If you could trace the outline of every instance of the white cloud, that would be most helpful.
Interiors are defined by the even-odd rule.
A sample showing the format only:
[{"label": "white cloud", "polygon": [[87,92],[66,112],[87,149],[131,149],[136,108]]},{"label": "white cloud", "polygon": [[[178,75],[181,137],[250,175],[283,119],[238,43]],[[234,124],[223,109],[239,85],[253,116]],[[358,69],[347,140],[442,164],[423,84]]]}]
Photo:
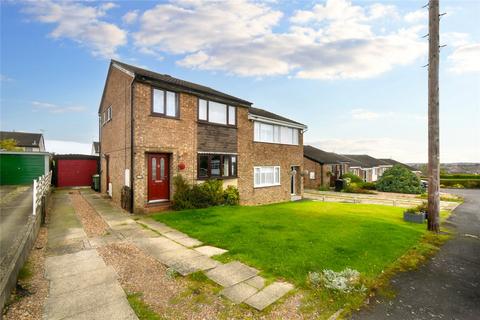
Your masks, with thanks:
[{"label": "white cloud", "polygon": [[470,39],[470,35],[466,33],[456,32],[447,32],[445,33],[441,33],[440,36],[440,40],[442,44],[445,44],[449,46],[456,47],[462,46],[467,44],[471,42]]},{"label": "white cloud", "polygon": [[3,82],[10,82],[14,81],[14,80],[6,75],[2,74],[0,74],[0,81]]},{"label": "white cloud", "polygon": [[453,73],[461,74],[470,73],[476,73],[480,72],[480,43],[473,43],[471,44],[467,44],[457,47],[453,52],[448,58],[452,65],[450,69]]},{"label": "white cloud", "polygon": [[67,38],[72,40],[90,49],[93,55],[110,58],[116,56],[116,51],[118,47],[126,44],[127,40],[127,33],[114,24],[103,21],[101,18],[105,16],[107,11],[116,6],[114,3],[104,3],[97,7],[85,5],[83,3],[65,2],[58,2],[50,0],[42,1],[26,2],[25,12],[31,15],[38,21],[55,25],[54,30],[49,34],[54,39]]},{"label": "white cloud", "polygon": [[35,111],[44,110],[54,114],[70,112],[82,112],[86,110],[86,108],[81,106],[60,106],[55,104],[44,102],[36,101],[32,101],[33,110]]},{"label": "white cloud", "polygon": [[404,20],[408,23],[414,23],[421,22],[426,23],[428,18],[428,9],[420,9],[415,11],[407,13],[404,17]]},{"label": "white cloud", "polygon": [[137,10],[127,12],[122,18],[122,21],[127,24],[132,24],[136,22],[138,18],[139,11]]},{"label": "white cloud", "polygon": [[372,77],[388,71],[397,66],[410,64],[426,53],[426,42],[419,38],[423,26],[412,26],[391,31],[385,30],[380,36],[374,32],[372,27],[375,20],[398,17],[396,7],[391,5],[373,4],[366,7],[352,5],[350,1],[340,0],[330,0],[324,5],[317,4],[310,10],[296,11],[289,20],[286,31],[278,32],[274,29],[279,23],[283,14],[265,4],[246,0],[219,2],[192,0],[158,5],[142,14],[140,18],[140,30],[133,35],[136,47],[143,52],[156,55],[166,53],[179,56],[178,64],[185,67],[207,70],[218,70],[242,76],[261,76],[284,75],[315,79],[364,78]]},{"label": "white cloud", "polygon": [[353,119],[368,120],[373,120],[377,119],[381,117],[381,114],[376,112],[369,111],[364,109],[353,109],[351,112],[352,117]]},{"label": "white cloud", "polygon": [[46,139],[45,142],[45,147],[47,152],[59,154],[85,154],[89,155],[91,152],[92,145],[88,143],[82,143],[71,141],[56,140]]}]

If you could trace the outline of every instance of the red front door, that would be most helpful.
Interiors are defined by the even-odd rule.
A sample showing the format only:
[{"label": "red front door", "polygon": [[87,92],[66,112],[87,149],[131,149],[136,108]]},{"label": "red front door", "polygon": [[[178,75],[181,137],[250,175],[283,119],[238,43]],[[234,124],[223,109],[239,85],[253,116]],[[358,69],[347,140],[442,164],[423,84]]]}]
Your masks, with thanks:
[{"label": "red front door", "polygon": [[169,200],[169,158],[168,154],[148,154],[148,201],[165,200]]}]

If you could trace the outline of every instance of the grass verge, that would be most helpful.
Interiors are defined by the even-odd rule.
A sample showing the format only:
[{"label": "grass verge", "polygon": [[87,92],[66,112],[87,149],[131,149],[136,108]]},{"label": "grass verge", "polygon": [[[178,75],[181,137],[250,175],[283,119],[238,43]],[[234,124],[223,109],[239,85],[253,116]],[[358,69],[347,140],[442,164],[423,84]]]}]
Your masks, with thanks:
[{"label": "grass verge", "polygon": [[139,319],[140,320],[162,320],[162,318],[151,309],[142,299],[142,294],[137,292],[133,293],[127,293],[127,299],[130,305]]}]

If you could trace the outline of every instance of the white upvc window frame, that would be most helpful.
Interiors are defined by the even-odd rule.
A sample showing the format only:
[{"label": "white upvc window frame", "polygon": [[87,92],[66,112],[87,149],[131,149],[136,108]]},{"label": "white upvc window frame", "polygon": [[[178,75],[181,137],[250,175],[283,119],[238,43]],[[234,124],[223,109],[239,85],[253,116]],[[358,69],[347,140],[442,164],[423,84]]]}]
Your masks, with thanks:
[{"label": "white upvc window frame", "polygon": [[[281,171],[280,166],[254,166],[253,174],[254,184],[254,188],[260,188],[276,186],[281,186]],[[267,174],[272,174],[272,181],[267,181]],[[262,173],[264,178],[262,180]],[[266,172],[271,171],[272,172]]]},{"label": "white upvc window frame", "polygon": [[102,126],[106,124],[107,123],[112,120],[112,107],[111,105],[103,112],[102,117]]},{"label": "white upvc window frame", "polygon": [[[283,125],[268,123],[254,120],[254,142],[270,143],[288,145],[299,145],[299,137],[300,133],[298,128]],[[268,132],[266,131],[271,131],[271,139],[267,139],[264,133]],[[270,130],[265,130],[268,128]]]}]

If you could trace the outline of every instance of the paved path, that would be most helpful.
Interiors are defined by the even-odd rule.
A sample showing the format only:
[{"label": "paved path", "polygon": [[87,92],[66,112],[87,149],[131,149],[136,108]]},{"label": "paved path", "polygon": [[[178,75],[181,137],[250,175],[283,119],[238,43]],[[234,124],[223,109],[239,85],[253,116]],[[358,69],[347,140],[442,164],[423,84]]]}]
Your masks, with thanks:
[{"label": "paved path", "polygon": [[465,198],[465,202],[457,208],[449,219],[449,223],[457,232],[455,238],[447,242],[430,262],[416,271],[400,274],[392,281],[393,287],[397,293],[396,298],[391,301],[387,300],[378,302],[354,315],[352,319],[458,319],[467,320],[480,319],[480,190],[448,190],[448,192],[459,194]]},{"label": "paved path", "polygon": [[[12,256],[19,244],[26,230],[28,220],[32,214],[32,187],[26,186],[0,186],[0,269],[7,266],[11,260]],[[0,277],[4,274],[0,271]]]},{"label": "paved path", "polygon": [[118,276],[113,268],[107,266],[97,252],[91,245],[75,213],[67,192],[55,191],[52,195],[52,207],[49,218],[48,230],[47,257],[45,263],[45,276],[49,281],[49,292],[44,308],[44,319],[52,320],[61,319],[138,319],[128,303],[125,293],[117,280]]},{"label": "paved path", "polygon": [[[235,303],[245,303],[258,310],[263,310],[293,289],[293,285],[278,281],[265,286],[265,279],[257,275],[259,271],[240,262],[236,261],[223,264],[210,257],[225,253],[224,249],[203,245],[202,242],[152,219],[146,218],[135,221],[123,210],[113,207],[110,202],[99,195],[85,190],[82,195],[103,218],[111,228],[113,235],[120,236],[126,241],[130,241],[163,264],[169,267],[184,276],[196,272],[205,272],[206,276],[224,288],[220,293]],[[90,242],[93,246],[105,244],[103,239],[99,239],[97,243]]]}]

